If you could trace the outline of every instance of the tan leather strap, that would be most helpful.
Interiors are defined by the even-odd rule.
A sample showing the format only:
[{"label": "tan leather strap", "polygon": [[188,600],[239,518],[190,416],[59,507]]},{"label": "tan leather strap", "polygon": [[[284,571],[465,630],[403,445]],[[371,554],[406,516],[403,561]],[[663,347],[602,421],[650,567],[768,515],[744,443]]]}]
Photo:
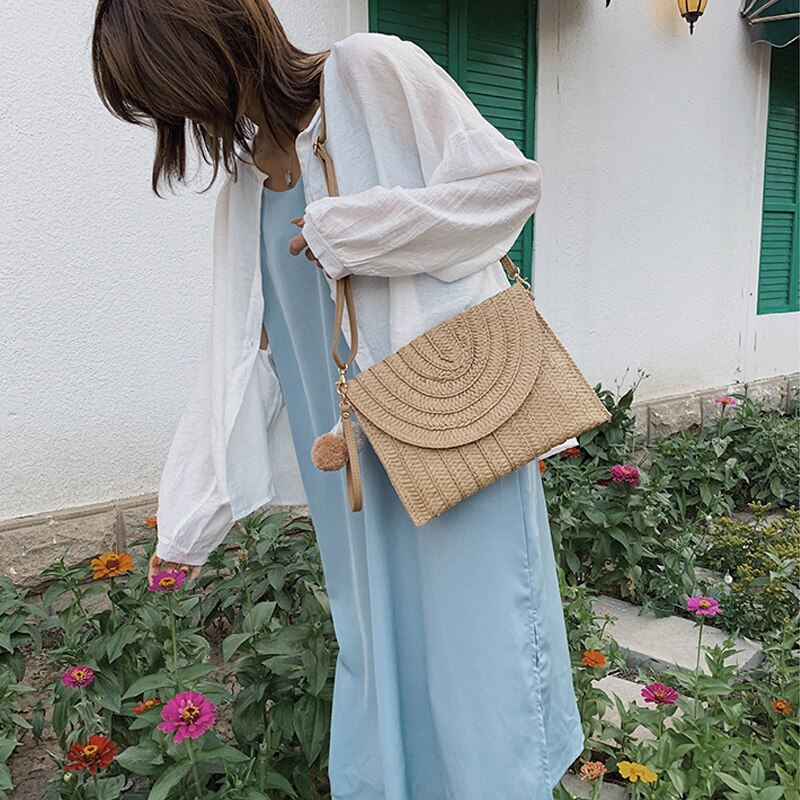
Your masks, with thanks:
[{"label": "tan leather strap", "polygon": [[[340,409],[342,421],[342,428],[348,452],[348,459],[346,463],[346,479],[349,505],[352,511],[359,511],[362,507],[362,486],[358,453],[352,422],[352,409],[347,398],[345,372],[355,358],[358,346],[358,331],[349,275],[336,281],[336,300],[332,346],[332,355],[340,374],[336,387],[340,397]],[[324,110],[324,69],[320,75],[320,107],[321,115],[320,130],[313,143],[313,152],[321,159],[328,191],[330,196],[339,196],[339,191],[332,160],[325,146],[326,134],[326,122]],[[350,332],[350,350],[346,361],[342,362],[338,354],[338,345],[345,303],[347,307]]]}]

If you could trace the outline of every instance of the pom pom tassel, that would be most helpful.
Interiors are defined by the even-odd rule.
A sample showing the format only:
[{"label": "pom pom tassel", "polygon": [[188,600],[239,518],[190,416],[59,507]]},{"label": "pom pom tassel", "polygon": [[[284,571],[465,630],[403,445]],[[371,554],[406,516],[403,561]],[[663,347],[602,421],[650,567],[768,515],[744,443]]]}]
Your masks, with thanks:
[{"label": "pom pom tassel", "polygon": [[348,460],[347,444],[344,436],[333,433],[325,433],[316,438],[311,450],[311,459],[314,466],[321,470],[328,471],[338,470],[345,466]]}]

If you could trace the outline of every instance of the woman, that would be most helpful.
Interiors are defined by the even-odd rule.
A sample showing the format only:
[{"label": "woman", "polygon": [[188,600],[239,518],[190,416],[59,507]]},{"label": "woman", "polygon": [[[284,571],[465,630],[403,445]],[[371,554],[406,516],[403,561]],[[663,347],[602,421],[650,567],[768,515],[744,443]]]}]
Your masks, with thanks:
[{"label": "woman", "polygon": [[[336,370],[330,353],[335,279],[350,274],[360,327],[356,369],[364,369],[441,321],[508,286],[499,258],[508,251],[540,199],[541,169],[484,119],[455,82],[417,45],[379,33],[355,33],[317,54],[293,47],[267,0],[101,0],[92,45],[98,91],[111,111],[127,121],[154,126],[158,136],[152,186],[185,178],[187,134],[215,169],[229,172],[215,209],[213,318],[197,376],[163,470],[159,495],[157,548],[149,568],[189,568],[193,579],[235,520],[267,503],[308,503],[315,524],[339,649],[335,681],[329,767],[333,800],[543,800],[584,748],[538,461],[516,470],[415,529],[368,442],[362,439],[363,511],[349,512],[344,473],[315,470],[309,455],[314,440],[337,420]],[[328,198],[321,163],[310,148],[320,124],[319,85],[323,70],[328,149],[335,165],[341,196]]]}]

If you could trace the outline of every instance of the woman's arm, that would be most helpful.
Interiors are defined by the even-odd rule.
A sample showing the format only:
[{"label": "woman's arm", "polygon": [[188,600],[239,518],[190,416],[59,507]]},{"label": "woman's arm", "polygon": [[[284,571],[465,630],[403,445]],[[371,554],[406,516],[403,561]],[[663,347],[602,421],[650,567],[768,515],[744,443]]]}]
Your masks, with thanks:
[{"label": "woman's arm", "polygon": [[354,106],[362,112],[374,150],[413,153],[425,183],[424,187],[378,186],[350,195],[321,198],[307,205],[302,232],[310,249],[332,279],[354,274],[394,277],[425,272],[450,282],[487,266],[509,251],[528,218],[534,213],[541,195],[541,169],[485,119],[454,80],[416,44],[389,35],[353,34],[341,43],[338,79],[343,82]]}]

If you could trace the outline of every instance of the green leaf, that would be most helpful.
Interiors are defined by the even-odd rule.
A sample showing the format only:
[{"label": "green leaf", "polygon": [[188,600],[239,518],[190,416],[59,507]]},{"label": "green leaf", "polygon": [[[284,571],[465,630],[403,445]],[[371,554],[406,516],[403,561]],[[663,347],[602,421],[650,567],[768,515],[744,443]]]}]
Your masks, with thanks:
[{"label": "green leaf", "polygon": [[294,706],[294,727],[304,753],[310,764],[319,756],[326,737],[330,713],[330,707],[328,702],[310,695],[304,695]]},{"label": "green leaf", "polygon": [[593,508],[586,508],[584,514],[594,523],[600,525],[605,525],[607,521],[606,516],[601,510]]},{"label": "green leaf", "polygon": [[275,601],[265,601],[256,604],[249,613],[245,616],[242,626],[243,630],[253,632],[261,630],[271,617],[277,605]]},{"label": "green leaf", "polygon": [[14,750],[19,744],[16,738],[13,738],[5,736],[0,736],[0,763],[7,761]]},{"label": "green leaf", "polygon": [[251,632],[247,633],[237,633],[227,636],[224,640],[222,646],[223,658],[226,662],[230,660],[232,656],[244,642],[253,637],[256,633]]},{"label": "green leaf", "polygon": [[9,769],[5,764],[0,763],[0,789],[6,790],[11,790],[15,788],[13,782]]},{"label": "green leaf", "polygon": [[102,707],[117,713],[121,712],[121,705],[120,688],[118,684],[116,676],[111,672],[98,672],[95,672],[95,678],[91,685],[94,698]]},{"label": "green leaf", "polygon": [[166,687],[174,687],[174,679],[172,675],[165,672],[145,676],[134,682],[122,696],[122,699],[126,699],[158,689]]},{"label": "green leaf", "polygon": [[280,790],[288,794],[292,797],[298,797],[292,785],[284,776],[274,772],[270,772],[266,774],[261,782],[261,788],[268,788]]},{"label": "green leaf", "polygon": [[208,674],[216,669],[216,666],[212,663],[199,663],[180,670],[180,676],[183,681],[189,683]]},{"label": "green leaf", "polygon": [[234,747],[228,744],[199,751],[195,754],[198,762],[206,762],[216,760],[220,760],[225,764],[241,764],[250,762],[251,758]]},{"label": "green leaf", "polygon": [[13,652],[13,647],[11,641],[10,633],[4,632],[0,632],[0,647],[8,651],[9,652]]},{"label": "green leaf", "polygon": [[264,655],[300,655],[304,649],[310,633],[309,625],[297,624],[281,628],[277,633],[259,641],[253,646],[257,652]]},{"label": "green leaf", "polygon": [[113,632],[106,640],[106,651],[108,659],[111,663],[120,657],[125,647],[138,639],[139,633],[136,627],[132,625],[122,625]]},{"label": "green leaf", "polygon": [[170,794],[170,790],[184,778],[191,771],[191,763],[188,759],[174,763],[164,771],[153,786],[147,800],[168,800]]},{"label": "green leaf", "polygon": [[114,758],[126,771],[139,775],[154,775],[161,771],[157,768],[163,763],[163,757],[154,743],[146,743],[126,748]]}]

